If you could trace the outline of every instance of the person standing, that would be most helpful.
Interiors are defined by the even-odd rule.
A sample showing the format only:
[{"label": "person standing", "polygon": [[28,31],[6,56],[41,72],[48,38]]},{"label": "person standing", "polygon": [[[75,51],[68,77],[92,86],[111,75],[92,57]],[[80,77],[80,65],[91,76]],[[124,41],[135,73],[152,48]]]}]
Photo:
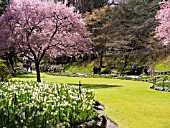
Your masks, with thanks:
[{"label": "person standing", "polygon": [[133,64],[132,67],[132,71],[131,69],[132,75],[135,75],[136,68],[136,64]]}]

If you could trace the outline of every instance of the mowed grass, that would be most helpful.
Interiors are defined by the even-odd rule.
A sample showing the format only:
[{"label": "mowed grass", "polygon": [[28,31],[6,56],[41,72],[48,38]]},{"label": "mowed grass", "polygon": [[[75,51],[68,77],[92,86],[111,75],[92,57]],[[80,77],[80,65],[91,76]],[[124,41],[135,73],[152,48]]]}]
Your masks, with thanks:
[{"label": "mowed grass", "polygon": [[[116,122],[118,124],[119,128],[170,128],[170,93],[166,92],[151,90],[148,88],[152,85],[151,84],[143,82],[114,79],[100,78],[91,78],[73,77],[55,76],[43,74],[41,74],[42,78],[42,81],[54,82],[59,83],[78,84],[80,80],[84,88],[94,89],[96,95],[95,99],[104,104],[105,108],[105,114],[110,118]],[[15,78],[12,79],[14,80],[34,81],[36,80],[36,76],[31,74],[23,76],[22,76]]]}]

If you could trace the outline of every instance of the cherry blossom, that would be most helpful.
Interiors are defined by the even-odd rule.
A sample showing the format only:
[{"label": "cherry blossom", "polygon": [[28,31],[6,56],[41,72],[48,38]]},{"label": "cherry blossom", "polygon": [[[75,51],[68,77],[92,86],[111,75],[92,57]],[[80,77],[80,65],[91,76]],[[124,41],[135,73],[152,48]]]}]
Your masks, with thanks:
[{"label": "cherry blossom", "polygon": [[156,38],[157,37],[161,38],[161,43],[165,44],[163,45],[168,45],[170,42],[170,0],[163,0],[160,4],[160,9],[157,13],[155,17],[159,22],[159,24],[156,28],[155,30],[156,34]]},{"label": "cherry blossom", "polygon": [[40,82],[40,78],[39,65],[41,61],[45,54],[47,54],[53,57],[59,56],[66,55],[70,56],[80,54],[83,52],[89,52],[89,47],[91,43],[89,36],[90,35],[84,28],[85,25],[83,21],[82,16],[74,11],[74,7],[68,7],[64,4],[58,2],[55,4],[52,2],[44,2],[33,0],[20,0],[16,2],[13,0],[11,0],[4,13],[0,18],[0,40],[1,44],[0,49],[2,48],[1,46],[8,48],[12,45],[16,47],[18,51],[23,54],[34,62],[36,66],[37,76],[37,81]]}]

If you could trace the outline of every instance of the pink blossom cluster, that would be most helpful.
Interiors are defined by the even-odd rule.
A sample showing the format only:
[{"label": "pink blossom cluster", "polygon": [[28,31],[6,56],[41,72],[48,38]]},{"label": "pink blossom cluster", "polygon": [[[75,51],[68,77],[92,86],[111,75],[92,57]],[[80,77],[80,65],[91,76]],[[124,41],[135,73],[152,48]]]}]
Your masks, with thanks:
[{"label": "pink blossom cluster", "polygon": [[91,43],[89,36],[90,35],[84,28],[84,23],[82,18],[80,14],[79,14],[74,11],[74,7],[67,7],[66,5],[59,2],[55,3],[51,2],[43,2],[35,0],[20,0],[16,2],[15,0],[11,0],[4,13],[0,18],[0,49],[8,48],[12,45],[17,47],[20,52],[25,53],[30,56],[40,61],[46,53],[52,56],[71,55],[75,55],[82,52],[89,52],[89,46]]},{"label": "pink blossom cluster", "polygon": [[159,22],[159,24],[156,28],[155,30],[156,34],[156,38],[157,37],[161,39],[161,43],[165,44],[163,45],[168,45],[170,42],[170,0],[163,0],[160,4],[160,9],[157,13],[155,17]]}]

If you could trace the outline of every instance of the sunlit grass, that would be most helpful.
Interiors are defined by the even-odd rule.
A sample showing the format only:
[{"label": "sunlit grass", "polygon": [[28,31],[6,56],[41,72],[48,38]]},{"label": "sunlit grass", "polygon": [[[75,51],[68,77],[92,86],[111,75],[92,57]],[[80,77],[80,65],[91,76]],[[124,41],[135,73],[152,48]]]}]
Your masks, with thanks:
[{"label": "sunlit grass", "polygon": [[[96,95],[95,99],[101,102],[105,107],[105,112],[107,116],[116,122],[119,126],[119,128],[169,128],[170,126],[170,93],[166,92],[151,90],[148,88],[152,85],[151,84],[143,82],[113,79],[101,78],[91,78],[73,77],[55,76],[43,74],[41,74],[42,77],[42,81],[61,83],[78,84],[80,80],[83,85],[83,87],[94,89],[96,93]],[[19,80],[34,81],[36,80],[36,76],[31,74],[28,74],[28,75],[16,78],[13,78],[13,80]]]},{"label": "sunlit grass", "polygon": [[88,73],[92,73],[93,71],[94,63],[96,62],[82,62],[84,63],[80,62],[76,62],[69,64],[65,65],[64,69],[70,72],[75,72]]},{"label": "sunlit grass", "polygon": [[155,70],[160,71],[170,71],[170,56],[167,57],[162,60],[157,62],[153,65]]}]

